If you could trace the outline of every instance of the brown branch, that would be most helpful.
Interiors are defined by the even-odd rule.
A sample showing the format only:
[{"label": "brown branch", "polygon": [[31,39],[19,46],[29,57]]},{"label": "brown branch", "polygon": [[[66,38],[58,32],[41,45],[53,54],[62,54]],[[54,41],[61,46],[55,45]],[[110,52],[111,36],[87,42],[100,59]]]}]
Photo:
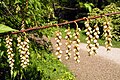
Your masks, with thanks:
[{"label": "brown branch", "polygon": [[65,7],[61,7],[61,8],[69,10],[77,10],[77,8],[73,8]]},{"label": "brown branch", "polygon": [[72,23],[84,20],[90,19],[94,19],[102,17],[107,16],[118,14],[120,14],[120,12],[113,12],[115,13],[110,13],[98,16],[94,16],[89,18],[82,18],[71,21],[57,24],[55,24],[48,26],[42,26],[30,28],[23,30],[22,30],[15,32],[11,32],[11,34],[16,34],[24,32],[26,32],[34,30],[45,29],[45,28],[54,27],[58,25],[59,26]]}]

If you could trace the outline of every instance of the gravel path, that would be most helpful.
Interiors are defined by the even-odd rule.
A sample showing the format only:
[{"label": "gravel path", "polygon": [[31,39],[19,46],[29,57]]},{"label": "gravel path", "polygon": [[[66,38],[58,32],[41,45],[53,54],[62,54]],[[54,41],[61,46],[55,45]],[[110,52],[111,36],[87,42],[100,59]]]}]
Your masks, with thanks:
[{"label": "gravel path", "polygon": [[[120,48],[112,48],[111,51],[106,51],[106,48],[102,46],[101,45],[97,51],[97,55],[98,55],[105,58],[113,61],[118,64],[120,64]],[[88,44],[82,43],[81,42],[80,47],[81,49],[85,51],[86,51],[86,45]]]},{"label": "gravel path", "polygon": [[[99,51],[98,49],[98,54],[93,56],[88,56],[88,54],[86,48],[86,44],[82,43],[80,45],[80,56],[81,56],[80,60],[81,62],[79,64],[74,61],[73,57],[72,57],[68,60],[65,60],[65,51],[66,49],[65,44],[65,40],[62,40],[62,44],[63,44],[61,47],[62,51],[63,49],[62,61],[69,69],[70,70],[71,70],[76,77],[76,80],[120,80],[120,49],[118,48],[112,48],[112,50],[108,53],[104,47],[100,46]],[[54,50],[55,48],[55,41],[53,37],[51,40],[51,41],[53,45]],[[72,55],[73,56],[74,52],[72,51],[71,50]]]}]

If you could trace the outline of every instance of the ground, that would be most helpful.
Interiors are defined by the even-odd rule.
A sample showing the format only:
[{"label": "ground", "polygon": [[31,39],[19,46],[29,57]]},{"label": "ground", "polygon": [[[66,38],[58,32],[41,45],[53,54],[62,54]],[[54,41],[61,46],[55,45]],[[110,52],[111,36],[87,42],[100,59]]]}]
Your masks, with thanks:
[{"label": "ground", "polygon": [[[61,49],[63,52],[62,57],[62,61],[75,76],[76,78],[76,80],[120,80],[120,49],[118,48],[111,48],[113,49],[109,52],[106,52],[106,49],[102,46],[101,45],[99,49],[98,50],[98,54],[92,56],[88,56],[88,54],[86,48],[86,44],[82,43],[81,43],[79,47],[81,48],[80,51],[80,63],[76,63],[73,58],[72,56],[69,60],[65,60],[65,49],[66,51],[65,42],[67,41],[63,40],[62,39],[62,44]],[[55,42],[54,38],[51,38],[51,41],[53,45],[54,51],[55,49]],[[71,52],[73,57],[74,52],[72,51]],[[72,45],[73,47],[73,44]]]}]

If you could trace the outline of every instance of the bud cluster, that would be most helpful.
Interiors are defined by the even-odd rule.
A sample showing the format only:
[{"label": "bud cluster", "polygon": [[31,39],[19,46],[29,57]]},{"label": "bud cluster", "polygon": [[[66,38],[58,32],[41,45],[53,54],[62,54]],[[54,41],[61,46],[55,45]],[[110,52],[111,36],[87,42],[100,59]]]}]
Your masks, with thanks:
[{"label": "bud cluster", "polygon": [[80,33],[80,28],[77,27],[75,33],[73,34],[74,40],[73,42],[74,46],[74,50],[73,51],[75,52],[74,56],[74,60],[75,60],[79,63],[80,62],[79,57],[80,59],[79,50],[80,50],[79,46],[80,42],[79,38],[80,36],[79,31]]},{"label": "bud cluster", "polygon": [[86,30],[85,31],[87,36],[86,41],[87,39],[87,48],[89,55],[92,55],[94,53],[93,49],[94,49],[92,44],[91,43],[93,37],[92,34],[92,29],[89,24],[89,23],[88,19],[84,24],[85,24]]},{"label": "bud cluster", "polygon": [[65,30],[66,34],[65,39],[68,41],[65,43],[67,48],[66,53],[66,59],[69,59],[71,55],[70,50],[71,52],[71,40],[70,40],[72,37],[71,33],[70,28],[69,28]]},{"label": "bud cluster", "polygon": [[27,66],[29,62],[29,56],[30,54],[28,48],[29,50],[29,44],[28,46],[29,41],[27,37],[26,39],[26,36],[24,41],[21,41],[21,37],[19,37],[17,38],[18,44],[17,45],[19,48],[20,55],[21,63],[21,67],[23,68],[27,67]]},{"label": "bud cluster", "polygon": [[107,51],[111,50],[112,42],[111,28],[112,29],[109,25],[110,25],[110,22],[105,22],[103,23],[104,27],[104,31],[105,41],[106,39],[105,45],[107,49]]},{"label": "bud cluster", "polygon": [[96,51],[99,47],[98,38],[99,40],[99,34],[100,34],[98,25],[96,24],[94,27],[93,34],[94,32],[93,36],[94,34],[94,39],[93,37],[94,41],[93,39],[94,45],[94,49],[93,50],[96,55],[97,52]]},{"label": "bud cluster", "polygon": [[9,36],[7,36],[5,40],[6,40],[7,54],[8,52],[9,65],[11,68],[12,70],[13,68],[15,59],[14,61],[13,57],[14,57],[12,46],[12,38],[11,40]]},{"label": "bud cluster", "polygon": [[55,44],[56,50],[55,55],[57,55],[57,57],[61,62],[62,50],[60,50],[60,46],[62,45],[61,41],[62,37],[61,35],[63,34],[59,31],[57,31],[55,32],[56,36],[55,41],[56,39],[56,46]]}]

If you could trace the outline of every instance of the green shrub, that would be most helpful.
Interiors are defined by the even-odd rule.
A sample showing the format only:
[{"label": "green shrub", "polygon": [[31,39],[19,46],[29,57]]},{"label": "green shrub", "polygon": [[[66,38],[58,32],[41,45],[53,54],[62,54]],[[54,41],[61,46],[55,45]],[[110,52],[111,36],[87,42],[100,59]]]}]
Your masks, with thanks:
[{"label": "green shrub", "polygon": [[[113,38],[118,41],[120,41],[120,14],[118,14],[114,15],[108,16],[108,20],[111,21],[111,25],[113,29],[112,32]],[[89,12],[90,16],[95,16],[107,13],[119,12],[120,11],[120,7],[117,7],[116,4],[112,3],[111,4],[107,6],[102,10],[98,9],[99,8],[94,8],[90,14]],[[102,23],[106,20],[103,18],[99,18],[95,20],[97,21],[99,23],[100,31],[101,29],[101,33],[100,36],[103,32],[103,27],[102,29],[103,24]],[[94,24],[95,22],[96,21],[94,20],[90,20],[93,21],[90,23]]]},{"label": "green shrub", "polygon": [[[111,25],[113,29],[112,31],[113,39],[118,40],[116,41],[120,41],[120,14],[118,14],[114,15],[108,16],[108,20],[111,21]],[[89,12],[90,16],[95,16],[107,13],[119,12],[120,11],[120,7],[117,7],[116,4],[112,3],[111,4],[107,6],[102,10],[98,9],[99,8],[94,8],[90,14]],[[103,18],[99,18],[95,20],[97,21],[99,24],[100,29],[101,31],[101,35],[103,33],[103,29],[102,28],[103,24],[102,23],[106,20]],[[95,22],[96,21],[94,20],[90,20],[93,21],[90,23],[94,24]]]},{"label": "green shrub", "polygon": [[[16,36],[15,35],[11,37],[14,37],[14,41],[13,43],[14,49],[13,47],[15,54],[15,65],[13,70],[13,74],[11,77],[9,65],[7,61],[8,60],[7,55],[5,44],[4,38],[2,37],[0,37],[0,64],[1,62],[0,67],[1,71],[0,75],[1,79],[10,80],[17,80],[21,79],[28,80],[75,80],[75,78],[71,72],[69,72],[69,70],[54,56],[53,55],[49,49],[42,45],[40,45],[33,41],[30,41],[30,50],[29,48],[30,54],[30,62],[28,67],[24,69],[23,70],[20,66],[20,61],[19,54],[17,50],[16,43]],[[48,44],[47,42],[46,44]]]},{"label": "green shrub", "polygon": [[38,70],[41,74],[40,77],[41,75],[41,80],[74,80],[74,77],[63,64],[59,61],[58,62],[58,58],[57,60],[54,55],[49,52],[48,54],[48,52],[44,50],[40,50],[39,52],[39,50],[35,50],[35,52],[33,48],[31,48],[32,50],[31,56],[32,56],[31,58],[31,62],[33,67],[36,66],[37,72]]}]

